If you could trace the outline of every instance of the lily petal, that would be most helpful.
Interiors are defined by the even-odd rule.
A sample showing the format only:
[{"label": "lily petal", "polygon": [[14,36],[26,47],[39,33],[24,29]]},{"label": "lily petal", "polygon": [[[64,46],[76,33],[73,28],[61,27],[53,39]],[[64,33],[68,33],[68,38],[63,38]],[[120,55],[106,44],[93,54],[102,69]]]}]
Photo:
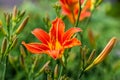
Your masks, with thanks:
[{"label": "lily petal", "polygon": [[48,44],[49,40],[50,42],[50,37],[49,36],[44,30],[37,28],[33,30],[32,33],[32,34],[38,38],[42,43],[47,44]]},{"label": "lily petal", "polygon": [[48,51],[50,49],[46,46],[48,45],[37,43],[31,43],[27,44],[23,41],[22,43],[27,49],[28,50],[32,53],[42,53]]},{"label": "lily petal", "polygon": [[52,50],[48,51],[48,55],[55,59],[55,60],[62,57],[64,50],[65,49],[60,49],[62,50]]},{"label": "lily petal", "polygon": [[52,40],[56,40],[59,39],[57,40],[61,42],[64,32],[65,26],[64,22],[59,18],[57,18],[52,22],[52,26],[50,31],[50,35]]},{"label": "lily petal", "polygon": [[[74,24],[77,19],[79,10],[79,1],[81,1],[81,5],[85,3],[83,2],[86,0],[60,0],[61,7],[62,9],[62,13],[68,17],[72,24],[73,23]],[[87,12],[91,10],[89,9],[92,7],[91,2],[91,0],[87,0],[87,1],[82,10],[81,9],[81,13],[85,14],[85,15],[80,15],[80,20],[82,20],[90,16],[91,15],[90,11],[89,14],[87,16],[86,13]]]},{"label": "lily petal", "polygon": [[57,59],[59,55],[59,51],[57,50],[53,50],[48,52],[49,56],[50,56],[55,59]]},{"label": "lily petal", "polygon": [[81,13],[80,17],[81,15],[80,20],[82,20],[90,16],[92,14],[90,12],[86,11],[85,12],[81,12]]},{"label": "lily petal", "polygon": [[63,39],[64,41],[70,39],[71,37],[71,35],[72,37],[74,33],[82,31],[80,28],[70,28],[70,29],[66,31],[63,37]]},{"label": "lily petal", "polygon": [[64,48],[72,48],[70,47],[81,45],[81,42],[76,38],[71,38],[73,39],[68,40],[63,44]]}]

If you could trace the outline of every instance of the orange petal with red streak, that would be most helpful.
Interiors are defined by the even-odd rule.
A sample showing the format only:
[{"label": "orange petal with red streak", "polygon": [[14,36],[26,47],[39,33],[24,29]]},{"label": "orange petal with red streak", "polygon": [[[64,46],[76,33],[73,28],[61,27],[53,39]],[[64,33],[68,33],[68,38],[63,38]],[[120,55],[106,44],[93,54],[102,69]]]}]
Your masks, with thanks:
[{"label": "orange petal with red streak", "polygon": [[63,39],[64,41],[70,39],[71,37],[71,35],[72,37],[74,33],[82,31],[80,28],[70,28],[70,29],[66,31],[63,37]]},{"label": "orange petal with red streak", "polygon": [[49,49],[45,44],[35,43],[31,43],[27,44],[23,41],[22,43],[27,49],[29,51],[32,53],[40,53],[48,51]]},{"label": "orange petal with red streak", "polygon": [[76,38],[71,38],[73,39],[68,40],[63,44],[64,48],[72,48],[70,47],[81,45],[81,42]]},{"label": "orange petal with red streak", "polygon": [[49,40],[50,42],[50,38],[48,34],[48,32],[47,34],[44,30],[37,28],[33,30],[32,33],[32,34],[38,38],[42,43],[47,44],[48,44]]},{"label": "orange petal with red streak", "polygon": [[51,26],[50,34],[51,38],[56,40],[57,38],[59,42],[60,41],[61,42],[63,34],[64,34],[65,25],[63,21],[59,18],[56,18],[52,23],[52,28]]}]

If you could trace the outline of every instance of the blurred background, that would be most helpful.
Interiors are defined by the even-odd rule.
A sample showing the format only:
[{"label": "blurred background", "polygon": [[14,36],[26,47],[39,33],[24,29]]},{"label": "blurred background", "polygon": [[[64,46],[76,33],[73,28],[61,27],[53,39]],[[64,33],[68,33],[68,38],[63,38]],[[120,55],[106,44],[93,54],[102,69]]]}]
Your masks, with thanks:
[{"label": "blurred background", "polygon": [[[117,37],[117,42],[115,46],[108,57],[100,64],[89,71],[84,75],[82,80],[120,80],[120,0],[104,0],[102,4],[94,11],[89,23],[87,26],[87,27],[91,29],[95,36],[96,41],[97,53],[96,55],[98,55],[105,46],[109,40],[109,39],[113,37]],[[15,4],[19,10],[26,10],[26,15],[30,15],[30,19],[27,25],[23,31],[19,36],[19,41],[17,45],[17,48],[13,50],[14,51],[10,54],[15,57],[19,57],[20,53],[19,52],[19,46],[23,40],[26,42],[30,42],[37,41],[35,37],[31,34],[31,32],[34,28],[38,27],[48,31],[48,29],[46,25],[43,20],[45,17],[49,17],[50,20],[52,20],[56,18],[56,14],[54,9],[53,6],[57,0],[0,0],[0,20],[4,21],[4,17],[3,13],[6,12],[11,12]],[[9,68],[7,71],[7,75],[6,80],[24,80],[24,77],[21,76],[25,75],[21,68],[19,67],[19,63],[16,63],[17,68],[18,66],[18,71],[21,71],[21,74],[17,74],[16,76],[16,72],[11,64],[10,63]],[[78,64],[71,60],[71,61],[68,65],[69,72],[68,73],[72,80],[76,80],[76,73],[77,71],[75,66],[72,66]],[[2,38],[3,38],[1,31],[0,33],[0,42],[2,42]],[[85,38],[87,38],[87,29],[85,32]],[[85,41],[85,44],[89,44],[89,41]],[[65,20],[65,21],[67,25],[68,20]],[[75,57],[78,55],[73,55],[73,54],[71,55]],[[83,26],[82,24],[81,26]],[[73,50],[74,52],[74,49]]]}]

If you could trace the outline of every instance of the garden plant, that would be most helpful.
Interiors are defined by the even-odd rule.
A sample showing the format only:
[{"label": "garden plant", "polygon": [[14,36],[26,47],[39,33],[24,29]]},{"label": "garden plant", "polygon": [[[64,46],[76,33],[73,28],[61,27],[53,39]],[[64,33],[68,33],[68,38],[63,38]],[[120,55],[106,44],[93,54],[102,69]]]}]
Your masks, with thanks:
[{"label": "garden plant", "polygon": [[[109,54],[114,47],[117,42],[117,38],[113,35],[109,36],[109,38],[105,38],[103,37],[105,36],[95,34],[94,29],[93,31],[94,26],[91,26],[92,20],[93,17],[94,19],[94,13],[100,10],[100,6],[105,3],[104,2],[103,0],[56,0],[52,2],[51,1],[52,5],[50,6],[53,10],[54,11],[50,12],[53,16],[52,17],[48,14],[43,15],[39,16],[39,14],[33,14],[36,13],[42,13],[43,12],[38,10],[36,11],[31,12],[29,11],[33,9],[28,10],[24,10],[24,6],[20,10],[19,7],[15,6],[12,8],[14,9],[9,12],[5,12],[1,13],[4,14],[0,18],[0,44],[1,42],[0,49],[0,80],[89,80],[89,76],[94,77],[98,74],[97,71],[101,71],[100,70],[102,65],[102,71],[103,70],[108,67],[103,67],[104,65],[106,66],[110,66],[107,64],[111,64],[113,63],[109,62],[106,61],[110,59],[106,57],[112,56],[110,55]],[[97,80],[93,78],[92,78],[90,80]],[[97,25],[96,20],[94,24],[96,24],[97,27]],[[104,39],[100,40],[100,38],[104,38]],[[116,80],[114,79],[108,79],[111,80]],[[44,5],[47,6],[48,3]],[[107,79],[102,79],[105,80],[109,80]]]}]

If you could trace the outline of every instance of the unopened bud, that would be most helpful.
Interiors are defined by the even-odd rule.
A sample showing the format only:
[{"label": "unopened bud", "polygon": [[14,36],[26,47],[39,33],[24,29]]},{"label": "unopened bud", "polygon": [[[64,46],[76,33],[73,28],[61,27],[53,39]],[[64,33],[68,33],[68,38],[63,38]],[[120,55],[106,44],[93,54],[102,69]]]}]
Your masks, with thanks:
[{"label": "unopened bud", "polygon": [[81,56],[84,61],[86,59],[86,55],[88,51],[88,48],[86,46],[86,44],[81,50]]},{"label": "unopened bud", "polygon": [[41,69],[40,72],[44,71],[45,68],[49,65],[50,61],[47,61]]},{"label": "unopened bud", "polygon": [[2,21],[0,19],[0,31],[2,28]]},{"label": "unopened bud", "polygon": [[52,72],[50,67],[48,66],[46,66],[44,71],[47,75],[47,80],[52,80]]},{"label": "unopened bud", "polygon": [[10,25],[10,14],[6,14],[6,26],[9,27]]},{"label": "unopened bud", "polygon": [[101,53],[99,54],[97,58],[95,58],[95,59],[85,70],[85,71],[89,70],[89,69],[103,61],[105,59],[112,49],[117,40],[114,36],[108,43]]},{"label": "unopened bud", "polygon": [[18,34],[23,30],[26,25],[28,21],[29,17],[26,17],[17,29],[16,32],[16,34]]},{"label": "unopened bud", "polygon": [[101,62],[105,59],[112,49],[114,45],[115,44],[117,39],[114,37],[108,42],[108,43],[101,53],[99,55],[94,61],[94,64],[97,64]]},{"label": "unopened bud", "polygon": [[7,34],[5,30],[2,26],[0,26],[0,30],[6,37]]},{"label": "unopened bud", "polygon": [[87,61],[87,64],[90,64],[94,58],[96,52],[95,48],[91,53]]},{"label": "unopened bud", "polygon": [[14,6],[12,15],[12,19],[13,21],[16,20],[18,10],[17,12],[17,10],[16,6]]},{"label": "unopened bud", "polygon": [[45,69],[48,65],[49,65],[50,61],[47,61],[44,65],[35,76],[36,77],[40,75]]},{"label": "unopened bud", "polygon": [[25,14],[25,10],[21,12],[20,13],[20,17],[23,17]]},{"label": "unopened bud", "polygon": [[88,37],[91,45],[94,47],[96,46],[95,39],[95,37],[92,30],[89,28],[88,31]]},{"label": "unopened bud", "polygon": [[5,37],[2,42],[1,52],[2,54],[6,51],[7,45],[7,38]]},{"label": "unopened bud", "polygon": [[98,6],[104,1],[102,0],[98,0],[96,4],[96,6]]},{"label": "unopened bud", "polygon": [[50,74],[51,70],[49,66],[48,65],[46,66],[45,67],[44,69],[45,73]]},{"label": "unopened bud", "polygon": [[0,26],[2,26],[2,21],[0,19]]},{"label": "unopened bud", "polygon": [[16,46],[18,39],[19,38],[15,37],[11,46],[10,45],[10,50],[11,50]]},{"label": "unopened bud", "polygon": [[86,65],[86,55],[88,52],[88,47],[87,49],[86,44],[81,50],[81,57],[82,61],[81,59],[82,64],[82,68],[84,68]]},{"label": "unopened bud", "polygon": [[52,25],[51,24],[50,19],[48,14],[46,14],[46,15],[43,19],[43,20],[48,28]]},{"label": "unopened bud", "polygon": [[20,52],[21,54],[25,59],[26,55],[25,51],[22,45],[20,47]]},{"label": "unopened bud", "polygon": [[4,29],[2,25],[2,21],[0,19],[0,30],[6,37],[7,34]]},{"label": "unopened bud", "polygon": [[59,2],[56,2],[53,6],[53,8],[57,8],[60,9],[61,8]]},{"label": "unopened bud", "polygon": [[60,10],[61,8],[59,3],[57,1],[55,5],[53,5],[53,7],[55,10],[57,14],[57,16],[60,16]]},{"label": "unopened bud", "polygon": [[14,41],[17,37],[17,35],[13,35],[12,37],[12,41]]},{"label": "unopened bud", "polygon": [[21,54],[20,59],[20,63],[23,68],[25,67],[24,60],[23,56]]},{"label": "unopened bud", "polygon": [[57,80],[58,76],[58,63],[55,67],[54,72],[54,80]]}]

